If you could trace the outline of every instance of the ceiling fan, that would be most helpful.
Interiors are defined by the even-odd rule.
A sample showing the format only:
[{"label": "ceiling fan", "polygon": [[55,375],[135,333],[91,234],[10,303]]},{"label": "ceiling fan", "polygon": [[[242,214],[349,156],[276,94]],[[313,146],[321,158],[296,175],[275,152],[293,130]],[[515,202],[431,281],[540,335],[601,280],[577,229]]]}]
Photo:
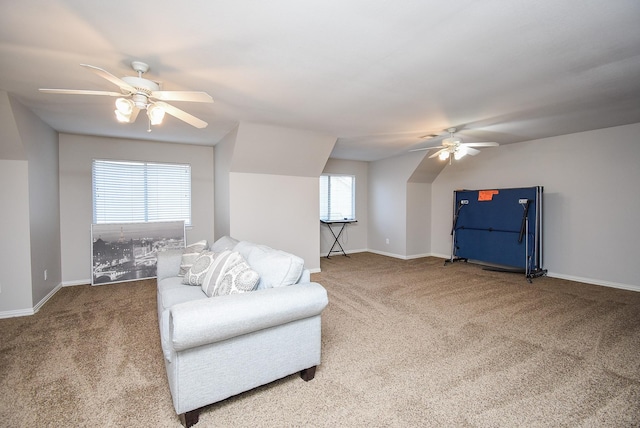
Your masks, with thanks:
[{"label": "ceiling fan", "polygon": [[115,113],[118,122],[130,123],[135,121],[140,110],[146,110],[149,121],[148,132],[151,132],[151,125],[161,125],[165,112],[197,128],[205,128],[208,123],[184,111],[165,102],[166,101],[179,101],[213,103],[212,97],[205,92],[191,91],[166,91],[160,90],[160,86],[157,82],[143,78],[142,75],[149,70],[149,65],[140,61],[133,61],[130,66],[137,72],[138,76],[127,76],[119,78],[100,68],[91,65],[81,64],[82,66],[119,87],[121,92],[63,89],[38,89],[42,92],[57,94],[88,95],[100,95],[117,97],[115,104],[116,108]]},{"label": "ceiling fan", "polygon": [[[414,149],[409,151],[420,151],[424,150],[441,149],[429,156],[429,158],[439,157],[442,160],[450,159],[449,160],[450,165],[452,157],[458,160],[468,154],[473,156],[481,152],[473,147],[489,147],[498,146],[499,144],[495,142],[486,142],[464,143],[461,138],[455,136],[456,128],[449,128],[445,131],[448,132],[449,136],[443,139],[440,146]],[[429,136],[431,139],[437,136]]]}]

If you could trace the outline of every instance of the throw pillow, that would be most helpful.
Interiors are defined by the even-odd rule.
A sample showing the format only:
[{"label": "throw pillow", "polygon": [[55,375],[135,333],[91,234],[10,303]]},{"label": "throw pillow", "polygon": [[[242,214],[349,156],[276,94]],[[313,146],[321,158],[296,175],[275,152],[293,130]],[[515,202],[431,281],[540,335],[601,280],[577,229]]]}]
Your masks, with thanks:
[{"label": "throw pillow", "polygon": [[259,274],[253,270],[238,252],[225,251],[219,254],[206,276],[202,286],[204,292],[210,297],[253,291],[257,285],[260,278]]},{"label": "throw pillow", "polygon": [[218,278],[223,274],[223,270],[224,266],[232,251],[226,250],[216,254],[215,259],[213,263],[209,268],[207,273],[201,285],[202,289],[208,297],[212,297],[215,288],[215,284]]},{"label": "throw pillow", "polygon": [[183,277],[182,283],[189,285],[202,285],[204,279],[210,268],[213,264],[217,254],[209,251],[202,251]]},{"label": "throw pillow", "polygon": [[260,245],[245,241],[241,241],[234,249],[240,253],[255,271],[257,271],[261,278],[258,285],[258,289],[292,285],[298,282],[304,270],[304,259],[289,253],[271,248],[265,245]]},{"label": "throw pillow", "polygon": [[183,249],[183,251],[180,268],[178,276],[184,276],[189,269],[193,264],[203,250],[204,251],[207,247],[207,240],[202,240],[195,243],[189,245]]}]

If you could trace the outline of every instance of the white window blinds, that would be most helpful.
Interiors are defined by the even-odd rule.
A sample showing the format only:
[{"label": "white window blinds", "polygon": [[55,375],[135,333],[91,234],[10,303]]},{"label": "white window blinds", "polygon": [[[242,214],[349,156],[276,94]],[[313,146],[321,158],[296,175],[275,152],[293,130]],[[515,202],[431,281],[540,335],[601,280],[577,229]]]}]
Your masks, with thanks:
[{"label": "white window blinds", "polygon": [[325,220],[355,220],[355,177],[348,175],[320,175],[320,219]]},{"label": "white window blinds", "polygon": [[187,226],[191,224],[191,165],[177,164],[169,164],[123,161],[94,160],[92,168],[93,184],[93,222],[97,224],[102,223],[176,221],[184,220]]}]

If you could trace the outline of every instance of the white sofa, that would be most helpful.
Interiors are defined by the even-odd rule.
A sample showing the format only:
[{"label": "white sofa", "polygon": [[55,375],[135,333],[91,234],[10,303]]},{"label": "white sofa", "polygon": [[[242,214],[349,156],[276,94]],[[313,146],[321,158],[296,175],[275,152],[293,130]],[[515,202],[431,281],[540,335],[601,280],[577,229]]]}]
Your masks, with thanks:
[{"label": "white sofa", "polygon": [[310,282],[310,275],[296,256],[264,246],[225,237],[212,244],[211,251],[216,252],[226,250],[237,251],[260,276],[257,291],[208,297],[200,286],[184,285],[179,274],[183,251],[177,250],[158,253],[157,283],[158,315],[161,339],[169,385],[175,410],[186,427],[197,423],[200,409],[208,405],[298,372],[305,381],[313,379],[321,358],[321,313],[328,303],[327,291],[319,284]]}]

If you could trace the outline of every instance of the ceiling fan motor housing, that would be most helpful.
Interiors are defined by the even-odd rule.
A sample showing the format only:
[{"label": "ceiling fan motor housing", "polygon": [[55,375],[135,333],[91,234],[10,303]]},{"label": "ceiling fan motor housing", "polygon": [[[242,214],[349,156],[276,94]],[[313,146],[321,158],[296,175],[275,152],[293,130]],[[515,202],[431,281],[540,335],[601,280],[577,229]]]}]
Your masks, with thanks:
[{"label": "ceiling fan motor housing", "polygon": [[158,84],[152,81],[143,78],[131,76],[126,76],[121,79],[138,90],[138,91],[143,93],[148,96],[150,96],[152,92],[160,90],[160,88]]}]

